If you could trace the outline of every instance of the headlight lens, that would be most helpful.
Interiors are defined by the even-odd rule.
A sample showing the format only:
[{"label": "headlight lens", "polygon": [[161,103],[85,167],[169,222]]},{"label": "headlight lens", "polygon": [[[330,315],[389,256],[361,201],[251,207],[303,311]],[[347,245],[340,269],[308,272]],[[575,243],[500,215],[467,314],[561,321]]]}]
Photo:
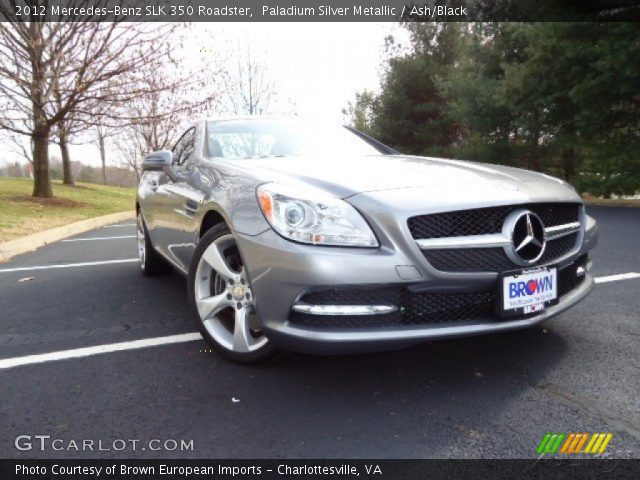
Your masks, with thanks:
[{"label": "headlight lens", "polygon": [[275,230],[286,238],[300,242],[321,245],[344,246],[377,247],[378,242],[370,227],[354,207],[342,200],[329,195],[323,191],[273,183],[269,183],[257,187],[257,196],[260,207],[266,219]]}]

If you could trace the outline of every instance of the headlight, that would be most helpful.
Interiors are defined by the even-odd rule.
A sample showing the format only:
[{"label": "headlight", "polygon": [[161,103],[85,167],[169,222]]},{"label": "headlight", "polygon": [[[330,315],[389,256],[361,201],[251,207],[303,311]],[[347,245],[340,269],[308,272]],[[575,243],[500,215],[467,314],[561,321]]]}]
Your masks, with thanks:
[{"label": "headlight", "polygon": [[356,209],[344,201],[319,190],[305,188],[303,189],[281,184],[269,183],[257,187],[257,197],[262,212],[269,223],[278,233],[289,239],[305,243],[321,245],[344,246],[377,247],[378,243],[376,238],[369,226]]}]

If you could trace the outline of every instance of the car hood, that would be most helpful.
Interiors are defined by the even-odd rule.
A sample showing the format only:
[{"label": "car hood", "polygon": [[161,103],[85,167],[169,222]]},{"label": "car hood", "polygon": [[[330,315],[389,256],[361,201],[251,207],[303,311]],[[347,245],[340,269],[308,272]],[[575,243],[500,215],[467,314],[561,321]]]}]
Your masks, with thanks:
[{"label": "car hood", "polygon": [[320,188],[342,198],[349,197],[359,193],[421,187],[456,188],[466,185],[472,185],[476,188],[519,190],[518,185],[528,182],[551,182],[557,185],[560,181],[546,175],[510,167],[439,158],[395,155],[391,156],[380,155],[342,158],[338,156],[328,159],[324,157],[287,157],[245,160],[240,164],[265,181],[274,181],[290,183],[302,182]]}]

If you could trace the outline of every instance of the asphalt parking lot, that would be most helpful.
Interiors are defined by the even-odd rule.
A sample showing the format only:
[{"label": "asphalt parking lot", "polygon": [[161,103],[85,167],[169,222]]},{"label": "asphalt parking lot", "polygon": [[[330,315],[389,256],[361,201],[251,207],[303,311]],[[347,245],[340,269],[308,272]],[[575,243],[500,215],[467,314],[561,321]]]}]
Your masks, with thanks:
[{"label": "asphalt parking lot", "polygon": [[[0,458],[157,458],[162,457],[231,458],[530,458],[545,432],[612,432],[614,436],[607,450],[612,457],[640,457],[640,278],[609,276],[640,272],[640,208],[591,207],[589,211],[600,224],[600,244],[592,254],[594,275],[601,279],[588,299],[541,328],[505,334],[433,342],[401,351],[352,356],[320,357],[283,352],[259,366],[239,366],[206,351],[206,344],[190,333],[196,330],[187,314],[186,281],[177,274],[154,278],[143,278],[134,260],[136,250],[134,221],[89,232],[0,264],[0,373],[2,397],[0,404]],[[77,451],[68,444],[88,439],[111,448],[115,439],[140,440],[135,451]],[[18,435],[50,435],[64,449],[40,451],[36,441],[30,450],[17,450],[13,442]],[[193,440],[193,450],[153,451],[144,447],[150,439]],[[148,341],[126,344],[126,351],[102,345],[173,336],[163,345],[150,346]],[[95,346],[73,359],[70,350]],[[52,353],[37,363],[30,355]]]}]

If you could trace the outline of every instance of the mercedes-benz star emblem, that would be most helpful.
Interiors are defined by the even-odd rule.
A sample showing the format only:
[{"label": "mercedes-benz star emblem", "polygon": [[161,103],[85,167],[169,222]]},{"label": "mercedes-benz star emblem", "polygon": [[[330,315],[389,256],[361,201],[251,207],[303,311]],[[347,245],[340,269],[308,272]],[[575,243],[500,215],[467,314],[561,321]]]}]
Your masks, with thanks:
[{"label": "mercedes-benz star emblem", "polygon": [[505,248],[509,257],[517,264],[526,265],[531,265],[538,261],[542,256],[544,252],[546,244],[546,238],[544,225],[540,218],[533,212],[526,210],[518,210],[510,214],[505,221],[503,232],[508,235],[511,240],[510,245]]},{"label": "mercedes-benz star emblem", "polygon": [[235,285],[232,290],[232,294],[235,299],[235,300],[240,301],[244,298],[245,294],[245,290],[243,286],[241,285]]}]

